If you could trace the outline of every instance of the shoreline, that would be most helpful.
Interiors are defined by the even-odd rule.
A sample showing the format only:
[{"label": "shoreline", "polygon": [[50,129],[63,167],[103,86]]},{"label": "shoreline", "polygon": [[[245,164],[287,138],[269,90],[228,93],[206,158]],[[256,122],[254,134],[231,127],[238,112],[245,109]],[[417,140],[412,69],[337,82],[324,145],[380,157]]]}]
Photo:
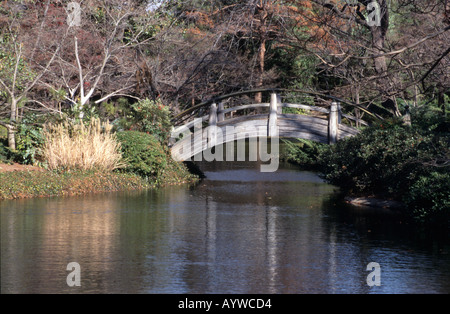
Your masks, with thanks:
[{"label": "shoreline", "polygon": [[156,180],[147,180],[136,174],[116,171],[109,172],[93,171],[70,171],[62,172],[50,171],[40,167],[15,164],[12,165],[0,163],[0,201],[39,197],[68,196],[80,195],[92,193],[98,193],[142,190],[155,188],[172,185],[187,184],[195,183],[196,179],[194,175],[187,176],[174,174],[165,176]]},{"label": "shoreline", "polygon": [[391,200],[379,198],[363,196],[355,197],[349,196],[345,196],[344,199],[345,202],[352,205],[362,207],[379,208],[393,210],[397,211],[398,210],[405,207],[406,206],[402,202]]}]

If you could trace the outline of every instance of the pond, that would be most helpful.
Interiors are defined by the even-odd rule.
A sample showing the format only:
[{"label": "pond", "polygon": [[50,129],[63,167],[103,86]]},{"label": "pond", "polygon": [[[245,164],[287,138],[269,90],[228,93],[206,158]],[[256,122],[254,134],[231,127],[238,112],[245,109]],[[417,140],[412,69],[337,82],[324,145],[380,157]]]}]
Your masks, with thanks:
[{"label": "pond", "polygon": [[[274,173],[260,173],[258,163],[244,162],[198,163],[207,177],[195,186],[175,186],[146,191],[109,193],[69,197],[38,198],[1,202],[1,293],[242,293],[255,294],[316,293],[450,293],[450,247],[447,243],[422,237],[386,210],[363,209],[346,205],[337,198],[336,188],[323,182],[314,172],[301,171],[293,166],[283,165]],[[79,265],[79,286],[68,286],[68,279],[74,268],[67,269],[67,265],[73,262]],[[381,285],[373,285],[376,278]],[[378,267],[367,267],[371,262]]]}]

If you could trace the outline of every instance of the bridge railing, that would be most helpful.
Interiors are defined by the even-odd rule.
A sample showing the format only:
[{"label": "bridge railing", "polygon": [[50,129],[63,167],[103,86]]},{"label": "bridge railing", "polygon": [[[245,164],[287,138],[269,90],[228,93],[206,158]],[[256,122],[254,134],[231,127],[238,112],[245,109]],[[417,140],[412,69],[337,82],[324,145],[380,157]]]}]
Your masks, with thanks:
[{"label": "bridge railing", "polygon": [[339,103],[342,105],[357,108],[362,111],[373,117],[378,118],[377,116],[369,111],[364,107],[359,105],[340,98],[329,95],[321,94],[323,93],[296,89],[268,88],[264,88],[260,89],[257,89],[237,92],[211,98],[187,109],[177,114],[172,120],[174,125],[181,125],[185,121],[192,117],[195,113],[198,117],[198,113],[204,112],[208,110],[210,105],[215,102],[217,104],[222,103],[222,100],[229,99],[235,99],[238,97],[258,93],[263,93],[267,92],[279,94],[286,92],[287,93],[303,94],[309,97],[314,97],[316,101],[320,99],[323,103],[324,100],[328,102],[328,104],[334,101]]},{"label": "bridge railing", "polygon": [[[267,132],[267,136],[274,136],[276,131],[278,115],[282,114],[282,108],[293,108],[316,112],[328,116],[328,139],[329,143],[335,143],[338,138],[338,132],[342,117],[361,123],[359,124],[368,125],[365,121],[355,118],[350,115],[342,114],[340,104],[337,100],[332,100],[331,104],[328,108],[324,107],[314,106],[292,103],[282,103],[279,94],[272,92],[270,98],[270,103],[261,103],[240,105],[226,108],[222,100],[226,97],[220,97],[198,105],[179,115],[175,120],[180,124],[188,119],[179,119],[189,111],[194,112],[194,109],[202,109],[206,114],[184,124],[176,126],[172,131],[172,137],[170,142],[173,144],[179,136],[179,134],[193,128],[195,124],[199,122],[204,123],[208,122],[208,126],[215,126],[226,123],[223,121],[233,119],[235,114],[243,110],[251,110],[261,108],[269,108],[269,114],[259,114],[268,118]],[[227,95],[229,97],[245,94],[245,92]],[[195,118],[191,114],[190,118]],[[229,114],[227,119],[225,116]]]}]

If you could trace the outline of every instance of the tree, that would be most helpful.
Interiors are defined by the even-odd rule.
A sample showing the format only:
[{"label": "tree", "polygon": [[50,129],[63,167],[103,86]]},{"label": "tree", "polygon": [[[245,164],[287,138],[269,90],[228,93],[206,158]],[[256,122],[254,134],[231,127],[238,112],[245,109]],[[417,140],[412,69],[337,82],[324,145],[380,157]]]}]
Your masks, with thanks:
[{"label": "tree", "polygon": [[[335,94],[347,95],[351,93],[358,99],[360,94],[364,96],[363,102],[368,106],[378,105],[389,111],[394,115],[400,116],[398,98],[412,99],[415,105],[419,94],[425,95],[430,87],[418,85],[430,77],[431,73],[440,73],[444,80],[448,77],[448,44],[448,22],[445,15],[445,1],[440,0],[426,1],[419,0],[407,1],[333,1],[311,0],[314,10],[301,12],[302,15],[323,31],[323,45],[317,45],[317,38],[304,43],[295,36],[295,27],[290,30],[293,44],[317,57],[321,64],[321,73],[332,79],[331,91]],[[438,86],[440,90],[448,90],[449,84],[435,76],[431,85]],[[292,1],[296,7],[305,7],[306,1]]]},{"label": "tree", "polygon": [[[158,9],[160,14],[165,14],[172,22],[169,27],[161,31],[148,49],[147,59],[150,63],[154,73],[153,77],[162,92],[162,97],[169,99],[176,104],[181,102],[184,106],[188,106],[197,101],[217,95],[244,89],[266,86],[274,86],[277,81],[277,74],[267,66],[267,60],[272,54],[276,43],[282,35],[282,13],[285,6],[281,1],[270,1],[255,0],[251,1],[218,1],[208,2],[188,1],[172,1]],[[261,101],[261,95],[256,94],[256,101]],[[271,67],[276,63],[270,63]]]},{"label": "tree", "polygon": [[[0,92],[0,97],[3,103],[1,125],[7,129],[8,145],[10,149],[15,150],[16,146],[16,140],[15,136],[17,123],[19,118],[18,111],[21,102],[25,102],[28,94],[38,83],[54,61],[57,54],[60,48],[61,35],[64,37],[66,33],[55,35],[47,45],[42,43],[41,34],[47,26],[48,20],[48,14],[51,3],[47,0],[45,4],[37,4],[30,2],[25,5],[19,2],[7,1],[1,4],[0,11],[0,23],[1,35],[0,39],[2,43],[0,50],[0,85],[2,89]],[[37,11],[42,17],[41,21],[37,21],[35,16],[30,13],[31,8]],[[48,53],[41,55],[40,52],[44,48]]]},{"label": "tree", "polygon": [[160,7],[156,13],[160,18],[161,29],[156,35],[154,40],[145,45],[141,46],[142,57],[146,62],[152,74],[152,79],[155,86],[164,102],[171,105],[173,112],[183,107],[224,92],[241,88],[243,79],[241,75],[248,67],[236,53],[234,45],[228,45],[230,37],[229,29],[235,29],[232,23],[228,24],[226,18],[229,14],[230,6],[218,7],[213,5],[209,6],[197,6],[196,1],[185,1],[178,3],[174,1]]},{"label": "tree", "polygon": [[45,81],[46,86],[53,90],[66,90],[65,97],[78,113],[79,118],[83,117],[86,106],[91,102],[98,104],[108,100],[109,98],[123,95],[132,97],[137,84],[136,71],[138,67],[135,50],[141,43],[141,37],[145,30],[144,25],[140,24],[139,18],[145,15],[142,4],[137,1],[132,1],[125,3],[121,1],[90,1],[89,5],[84,5],[80,14],[80,24],[72,26],[55,63]]}]

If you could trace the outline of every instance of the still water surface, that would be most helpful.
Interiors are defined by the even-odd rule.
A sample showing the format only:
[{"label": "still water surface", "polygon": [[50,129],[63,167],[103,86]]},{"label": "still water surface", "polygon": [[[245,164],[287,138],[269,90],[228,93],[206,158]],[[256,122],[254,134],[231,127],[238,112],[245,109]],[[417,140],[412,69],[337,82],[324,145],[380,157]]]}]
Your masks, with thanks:
[{"label": "still water surface", "polygon": [[[428,240],[408,231],[394,216],[376,211],[348,207],[335,200],[335,188],[322,182],[316,174],[286,166],[273,173],[260,173],[258,164],[250,163],[211,163],[201,165],[207,178],[194,187],[184,186],[169,187],[151,191],[111,193],[107,194],[8,201],[1,202],[1,293],[450,293],[450,245]],[[69,287],[65,281],[69,273],[65,268],[69,262],[78,262],[81,268],[81,287]],[[365,281],[370,272],[365,268],[372,261],[381,265],[381,286],[369,287]]]}]

